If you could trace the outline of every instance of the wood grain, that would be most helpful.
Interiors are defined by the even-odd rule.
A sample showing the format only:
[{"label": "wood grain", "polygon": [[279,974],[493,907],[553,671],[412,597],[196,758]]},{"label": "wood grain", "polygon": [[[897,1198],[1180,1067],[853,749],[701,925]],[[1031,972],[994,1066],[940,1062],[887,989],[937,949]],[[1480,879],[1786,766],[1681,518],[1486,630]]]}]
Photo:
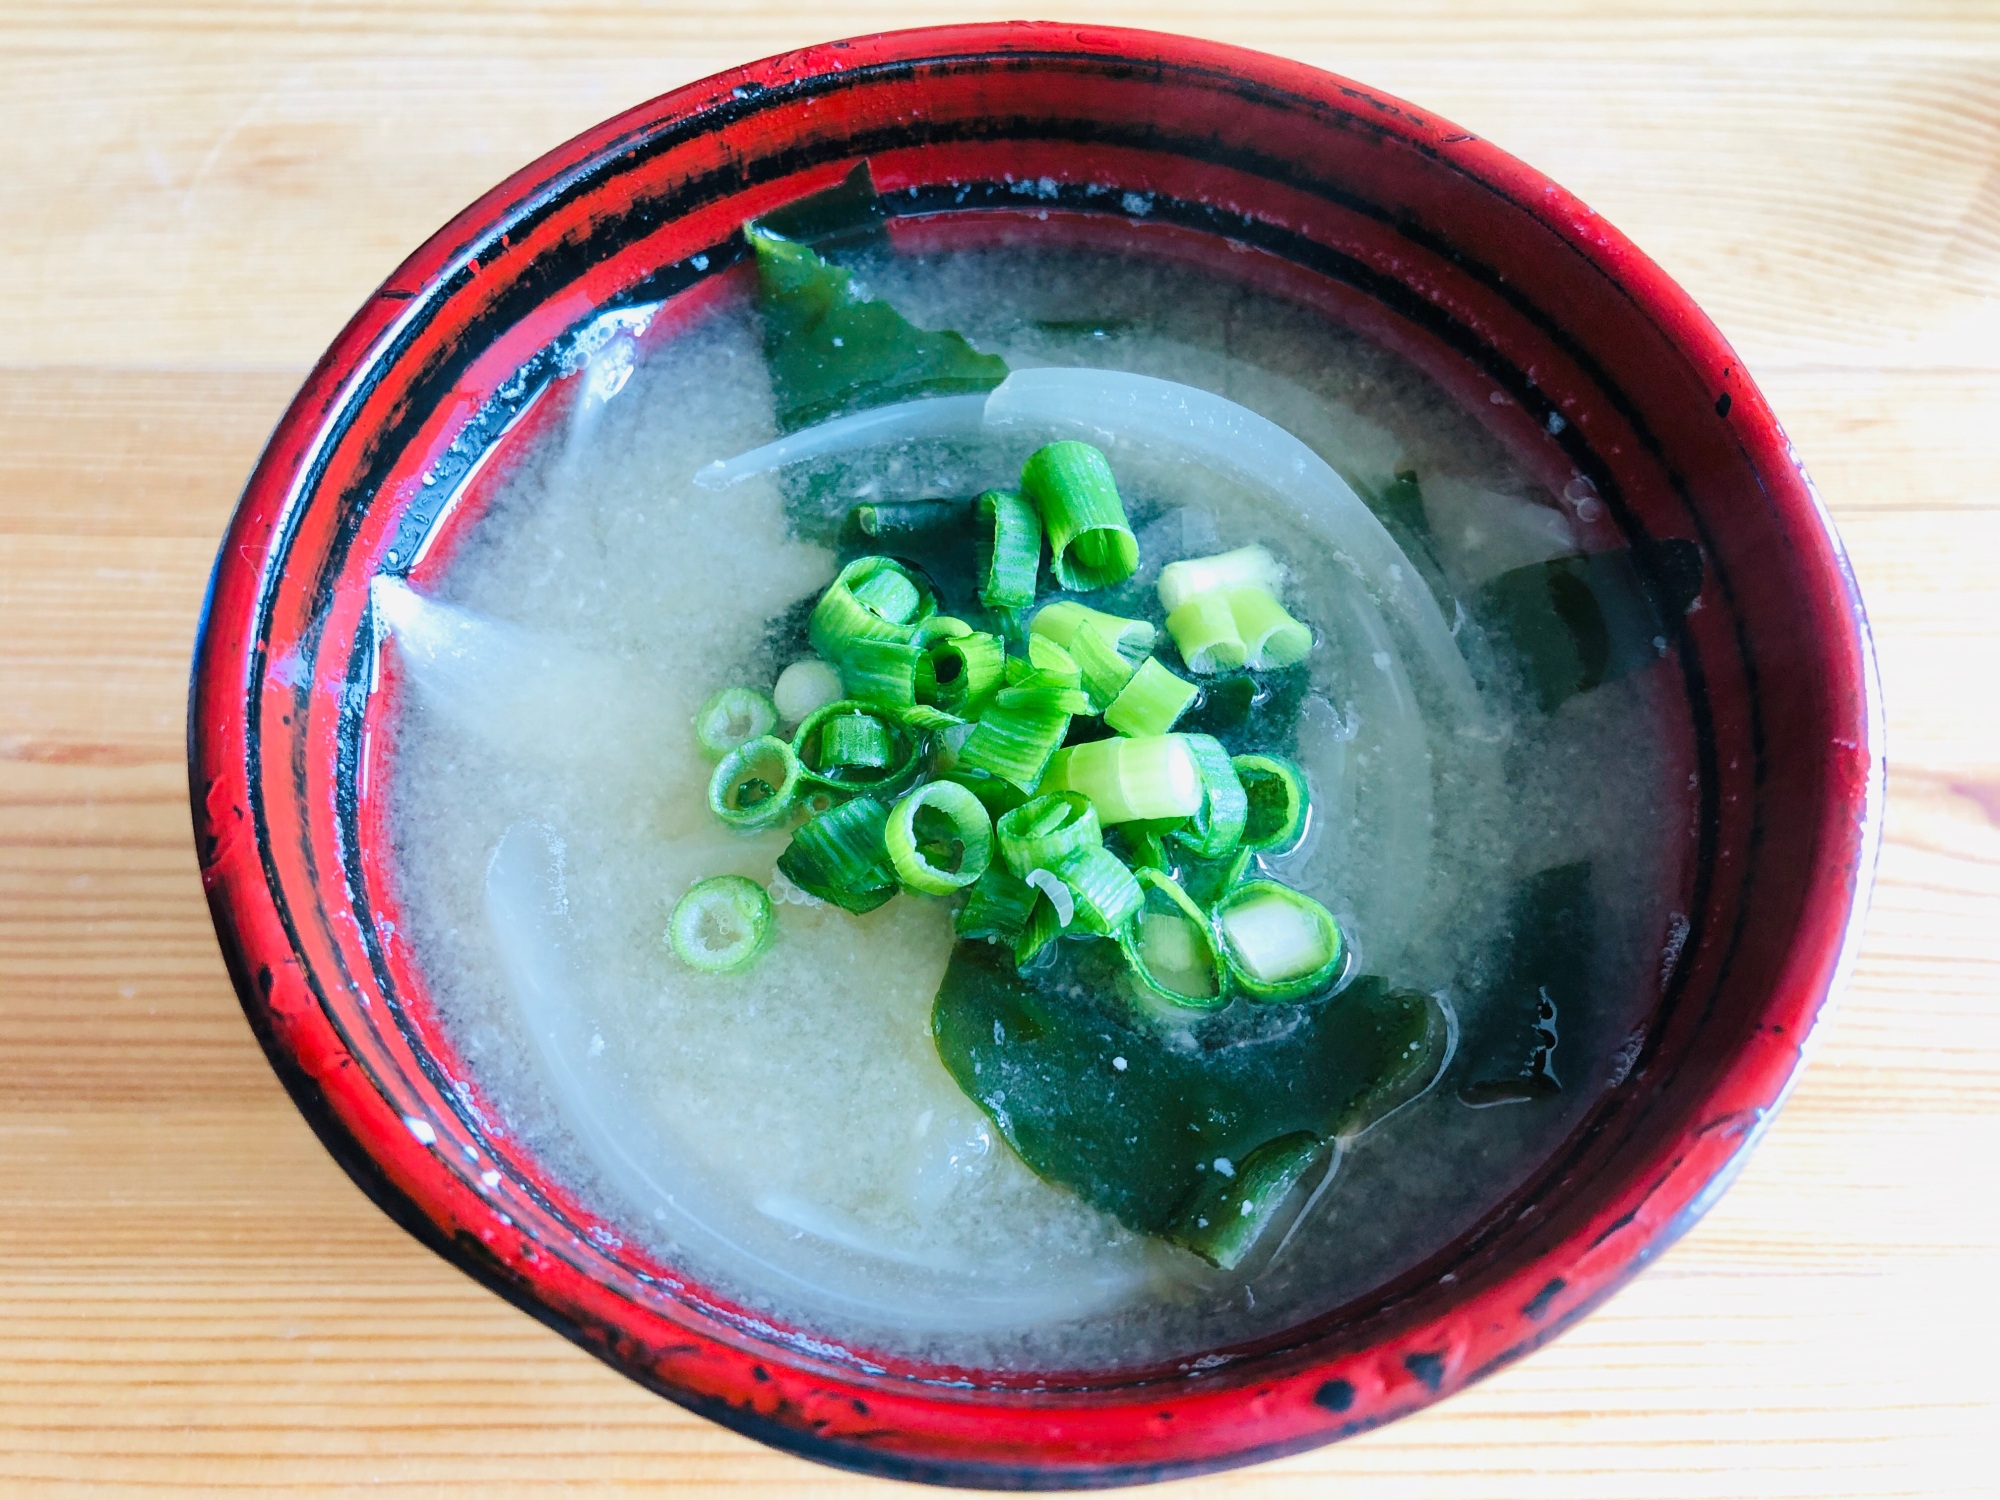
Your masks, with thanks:
[{"label": "wood grain", "polygon": [[[394,1230],[333,1167],[277,1087],[243,1024],[212,943],[188,839],[181,728],[186,659],[215,540],[259,446],[307,365],[369,289],[431,229],[509,170],[615,110],[734,62],[831,35],[987,14],[980,5],[490,3],[211,4],[0,4],[0,579],[0,1382],[0,1494],[546,1495],[551,1493],[859,1496],[891,1487],[782,1458],[645,1395],[459,1276]],[[1647,247],[1715,316],[1773,400],[1841,525],[1877,630],[1894,759],[1882,878],[1855,979],[1800,1088],[1736,1186],[1685,1242],[1566,1338],[1444,1406],[1342,1446],[1162,1494],[1549,1497],[1991,1494],[2000,1237],[2000,587],[2000,15],[1990,3],[1594,4],[1580,0],[1211,6],[1114,1],[1038,10],[1220,37],[1344,71],[1421,102],[1547,169]]]}]

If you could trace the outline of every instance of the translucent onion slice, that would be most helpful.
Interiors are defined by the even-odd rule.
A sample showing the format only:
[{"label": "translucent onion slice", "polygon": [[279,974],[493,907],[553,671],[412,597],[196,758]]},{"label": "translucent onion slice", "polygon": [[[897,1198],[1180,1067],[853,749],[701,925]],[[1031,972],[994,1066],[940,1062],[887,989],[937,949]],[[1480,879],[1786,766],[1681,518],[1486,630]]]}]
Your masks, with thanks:
[{"label": "translucent onion slice", "polygon": [[771,699],[750,687],[732,686],[718,691],[705,702],[694,718],[696,738],[704,754],[711,759],[717,759],[744,743],[768,734],[777,726],[778,712]]},{"label": "translucent onion slice", "polygon": [[1030,426],[1073,433],[1102,442],[1123,440],[1153,451],[1179,452],[1225,477],[1282,498],[1332,526],[1336,543],[1366,588],[1407,633],[1447,695],[1462,728],[1482,728],[1487,717],[1468,668],[1422,576],[1359,497],[1319,455],[1292,434],[1244,406],[1195,387],[1121,371],[1074,368],[1016,370],[986,398],[985,423],[990,428]]},{"label": "translucent onion slice", "polygon": [[1291,888],[1270,880],[1247,880],[1226,891],[1214,907],[1213,919],[1224,959],[1237,986],[1256,1000],[1282,1002],[1305,998],[1336,979],[1345,958],[1345,944],[1335,919],[1319,902]]},{"label": "translucent onion slice", "polygon": [[726,461],[717,461],[695,472],[695,482],[705,488],[717,489],[794,464],[887,444],[929,439],[969,438],[980,433],[987,398],[983,394],[922,399],[880,407],[836,418],[783,437]]},{"label": "translucent onion slice", "polygon": [[746,967],[766,946],[772,929],[772,905],[764,889],[746,877],[730,875],[704,879],[694,884],[675,906],[669,919],[668,938],[674,953],[689,966],[705,973],[726,973]]}]

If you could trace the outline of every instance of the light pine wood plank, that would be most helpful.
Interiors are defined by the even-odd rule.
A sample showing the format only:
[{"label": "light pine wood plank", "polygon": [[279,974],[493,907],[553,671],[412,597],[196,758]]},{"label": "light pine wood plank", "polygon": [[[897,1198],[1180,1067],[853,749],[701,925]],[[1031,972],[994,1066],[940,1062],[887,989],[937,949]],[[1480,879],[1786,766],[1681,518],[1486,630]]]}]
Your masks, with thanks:
[{"label": "light pine wood plank", "polygon": [[[977,6],[487,4],[0,4],[0,272],[13,294],[0,305],[0,1191],[0,1494],[891,1494],[890,1486],[784,1459],[649,1397],[475,1287],[394,1230],[325,1157],[264,1066],[221,973],[189,848],[180,739],[186,653],[214,543],[244,476],[302,371],[369,288],[426,232],[510,169],[616,109],[729,63],[838,33],[982,14]],[[2000,421],[2000,12],[1985,4],[1488,5],[1459,0],[1214,9],[1115,1],[1056,12],[1216,35],[1339,69],[1421,102],[1534,161],[1622,227],[1689,287],[1746,355],[1839,518],[1878,632],[1895,762],[1880,887],[1853,983],[1796,1094],[1736,1186],[1692,1234],[1601,1312],[1549,1348],[1445,1406],[1335,1448],[1162,1495],[1580,1496],[1935,1495],[1990,1492],[2000,1204],[1990,1165],[2000,1154],[2000,705],[1982,683],[2000,636]]]}]

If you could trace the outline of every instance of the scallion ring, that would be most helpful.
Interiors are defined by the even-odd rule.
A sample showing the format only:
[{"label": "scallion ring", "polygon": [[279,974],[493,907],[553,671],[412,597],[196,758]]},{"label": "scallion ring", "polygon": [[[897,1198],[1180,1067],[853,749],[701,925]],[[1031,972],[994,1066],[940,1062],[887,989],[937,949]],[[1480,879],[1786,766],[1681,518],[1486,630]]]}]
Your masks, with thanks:
[{"label": "scallion ring", "polygon": [[1233,757],[1232,764],[1247,797],[1247,817],[1241,841],[1242,847],[1259,852],[1290,849],[1305,831],[1309,801],[1304,774],[1295,764],[1274,756],[1251,754]]},{"label": "scallion ring", "polygon": [[920,894],[945,895],[976,882],[990,866],[994,843],[993,827],[985,808],[970,790],[952,781],[932,781],[905,796],[895,805],[886,827],[886,846],[896,874],[906,888]]},{"label": "scallion ring", "polygon": [[1034,797],[996,820],[995,835],[1001,860],[1009,870],[1022,879],[1037,868],[1051,868],[1075,850],[1103,842],[1098,816],[1089,800],[1078,792],[1057,792]]},{"label": "scallion ring", "polygon": [[1219,859],[1238,847],[1243,837],[1248,813],[1247,795],[1226,751],[1212,736],[1192,734],[1182,736],[1202,778],[1202,801],[1186,825],[1172,836],[1199,860]]},{"label": "scallion ring", "polygon": [[711,759],[718,759],[744,743],[768,734],[777,726],[778,713],[770,698],[754,689],[731,685],[715,693],[701,707],[694,719],[696,738],[704,754]]},{"label": "scallion ring", "polygon": [[676,904],[669,918],[668,939],[675,954],[689,966],[704,973],[726,973],[745,967],[762,951],[771,934],[773,910],[768,894],[753,881],[741,876],[720,876],[699,880]]},{"label": "scallion ring", "polygon": [[1327,987],[1337,978],[1345,960],[1346,946],[1337,922],[1323,905],[1302,893],[1272,880],[1252,879],[1224,892],[1211,913],[1221,952],[1235,985],[1256,1000],[1283,1002],[1303,999]]},{"label": "scallion ring", "polygon": [[709,787],[709,807],[718,819],[736,829],[751,830],[772,826],[787,816],[799,786],[802,766],[789,745],[773,736],[763,736],[732,749],[715,768]]},{"label": "scallion ring", "polygon": [[1167,734],[1200,694],[1198,688],[1176,675],[1154,658],[1148,657],[1103,712],[1104,723],[1120,734],[1136,738]]},{"label": "scallion ring", "polygon": [[1034,506],[1015,491],[990,490],[978,496],[977,507],[980,524],[977,534],[980,603],[993,610],[1019,610],[1034,604],[1042,540],[1042,524]]},{"label": "scallion ring", "polygon": [[1132,871],[1144,894],[1144,904],[1120,942],[1135,981],[1149,1001],[1160,1002],[1183,1013],[1215,1009],[1228,1003],[1224,972],[1208,917],[1170,876],[1158,869],[1142,867]]},{"label": "scallion ring", "polygon": [[777,869],[796,886],[814,896],[857,913],[866,913],[887,902],[897,891],[897,883],[885,840],[889,809],[873,796],[858,796],[811,819],[794,833],[791,843],[777,861]]}]

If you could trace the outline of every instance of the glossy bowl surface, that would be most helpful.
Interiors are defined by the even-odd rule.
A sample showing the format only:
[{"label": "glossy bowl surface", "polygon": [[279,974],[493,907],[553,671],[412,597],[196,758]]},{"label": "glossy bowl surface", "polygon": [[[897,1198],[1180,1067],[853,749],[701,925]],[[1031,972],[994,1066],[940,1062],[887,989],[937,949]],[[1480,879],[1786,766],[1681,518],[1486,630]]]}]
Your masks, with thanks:
[{"label": "glossy bowl surface", "polygon": [[[906,1478],[1024,1489],[1122,1484],[1250,1462],[1336,1439],[1423,1406],[1535,1348],[1596,1305],[1682,1232],[1719,1193],[1783,1097],[1859,931],[1880,819],[1880,726],[1862,606],[1830,525],[1766,404],[1713,326],[1657,267],[1565,191],[1479,139],[1396,99],[1277,58],[1160,34],[1023,23],[911,31],[815,47],[697,83],[615,118],[525,169],[450,222],[382,285],[315,368],[263,454],[221,547],[197,649],[189,721],[194,826],[209,903],[245,1010],[276,1071],[330,1151],[391,1218],[455,1264],[634,1379],[733,1428],[822,1461]],[[1702,595],[1670,645],[1698,742],[1698,823],[1686,936],[1628,1072],[1533,1179],[1442,1255],[1357,1303],[1222,1360],[1050,1384],[846,1357],[776,1331],[606,1234],[561,1186],[491,1132],[396,929],[383,808],[369,783],[379,744],[369,580],[435,568],[478,508],[483,458],[558,410],[576,349],[644,306],[664,328],[742,257],[741,221],[836,182],[864,158],[912,237],[968,214],[1143,238],[1161,253],[1209,259],[1392,345],[1462,397],[1552,489],[1586,475],[1629,538],[1692,538],[1708,565]]]}]

